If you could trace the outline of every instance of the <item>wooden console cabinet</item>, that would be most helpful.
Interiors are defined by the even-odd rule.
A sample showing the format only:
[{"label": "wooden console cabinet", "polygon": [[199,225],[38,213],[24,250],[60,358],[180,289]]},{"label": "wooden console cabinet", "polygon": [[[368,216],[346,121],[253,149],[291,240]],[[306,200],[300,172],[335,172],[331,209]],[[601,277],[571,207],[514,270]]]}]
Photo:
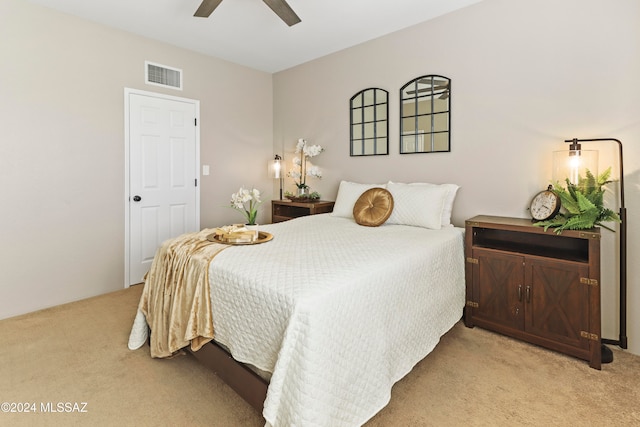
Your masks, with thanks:
[{"label": "wooden console cabinet", "polygon": [[285,200],[272,200],[272,223],[275,223],[284,221],[299,217],[324,213],[332,213],[335,202],[331,201],[301,202],[296,202]]},{"label": "wooden console cabinet", "polygon": [[466,263],[466,290],[465,323],[467,327],[478,326],[589,361],[591,367],[601,370],[600,261],[600,232],[599,228],[576,231],[566,230],[558,235],[550,228],[546,233],[543,227],[536,227],[527,219],[486,216],[477,216],[466,221],[465,249]]}]

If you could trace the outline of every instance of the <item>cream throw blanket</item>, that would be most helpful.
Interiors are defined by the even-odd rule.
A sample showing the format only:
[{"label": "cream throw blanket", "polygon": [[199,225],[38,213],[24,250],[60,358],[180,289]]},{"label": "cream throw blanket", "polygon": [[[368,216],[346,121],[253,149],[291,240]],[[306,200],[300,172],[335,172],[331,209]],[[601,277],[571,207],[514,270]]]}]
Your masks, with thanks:
[{"label": "cream throw blanket", "polygon": [[229,246],[209,241],[205,238],[215,230],[206,229],[196,233],[190,233],[165,241],[154,257],[151,268],[146,277],[143,291],[139,304],[139,310],[146,318],[146,322],[151,330],[150,349],[151,356],[157,358],[167,357],[182,348],[190,344],[193,351],[199,350],[203,345],[212,340],[214,336],[208,275],[209,265],[214,256]]}]

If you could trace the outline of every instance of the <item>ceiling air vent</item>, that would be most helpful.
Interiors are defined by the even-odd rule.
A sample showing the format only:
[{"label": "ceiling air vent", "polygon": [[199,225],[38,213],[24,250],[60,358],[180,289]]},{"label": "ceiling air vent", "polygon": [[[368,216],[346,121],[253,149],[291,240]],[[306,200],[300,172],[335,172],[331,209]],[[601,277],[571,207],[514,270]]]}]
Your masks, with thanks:
[{"label": "ceiling air vent", "polygon": [[147,84],[171,88],[179,90],[182,90],[182,70],[151,62],[145,61],[145,83]]}]

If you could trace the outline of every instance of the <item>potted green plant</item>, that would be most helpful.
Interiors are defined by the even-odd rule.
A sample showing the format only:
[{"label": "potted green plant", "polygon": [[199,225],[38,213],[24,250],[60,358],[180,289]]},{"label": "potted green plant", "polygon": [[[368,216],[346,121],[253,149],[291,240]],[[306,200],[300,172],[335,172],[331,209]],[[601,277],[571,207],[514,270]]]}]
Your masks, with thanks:
[{"label": "potted green plant", "polygon": [[545,228],[545,232],[548,228],[554,228],[556,233],[560,234],[564,229],[573,230],[589,229],[597,225],[613,231],[612,229],[601,223],[606,222],[621,222],[617,213],[603,206],[604,192],[603,186],[610,182],[611,167],[596,177],[587,169],[584,178],[579,175],[577,184],[571,183],[569,179],[565,179],[566,188],[559,182],[554,183],[553,190],[561,200],[562,210],[552,218],[534,224]]}]

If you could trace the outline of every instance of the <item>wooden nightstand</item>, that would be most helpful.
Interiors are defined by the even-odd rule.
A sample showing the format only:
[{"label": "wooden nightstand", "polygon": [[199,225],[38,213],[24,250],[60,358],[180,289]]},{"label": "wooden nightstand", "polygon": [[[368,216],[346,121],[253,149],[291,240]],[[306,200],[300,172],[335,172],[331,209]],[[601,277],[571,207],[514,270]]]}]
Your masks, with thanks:
[{"label": "wooden nightstand", "polygon": [[598,228],[587,230],[565,230],[560,234],[535,226],[527,219],[485,216],[477,216],[466,221],[466,293],[465,324],[469,327],[478,326],[589,361],[590,367],[601,369],[600,260],[600,232]]},{"label": "wooden nightstand", "polygon": [[335,202],[331,201],[303,202],[296,202],[285,200],[272,200],[272,223],[275,223],[284,221],[299,217],[332,212]]}]

